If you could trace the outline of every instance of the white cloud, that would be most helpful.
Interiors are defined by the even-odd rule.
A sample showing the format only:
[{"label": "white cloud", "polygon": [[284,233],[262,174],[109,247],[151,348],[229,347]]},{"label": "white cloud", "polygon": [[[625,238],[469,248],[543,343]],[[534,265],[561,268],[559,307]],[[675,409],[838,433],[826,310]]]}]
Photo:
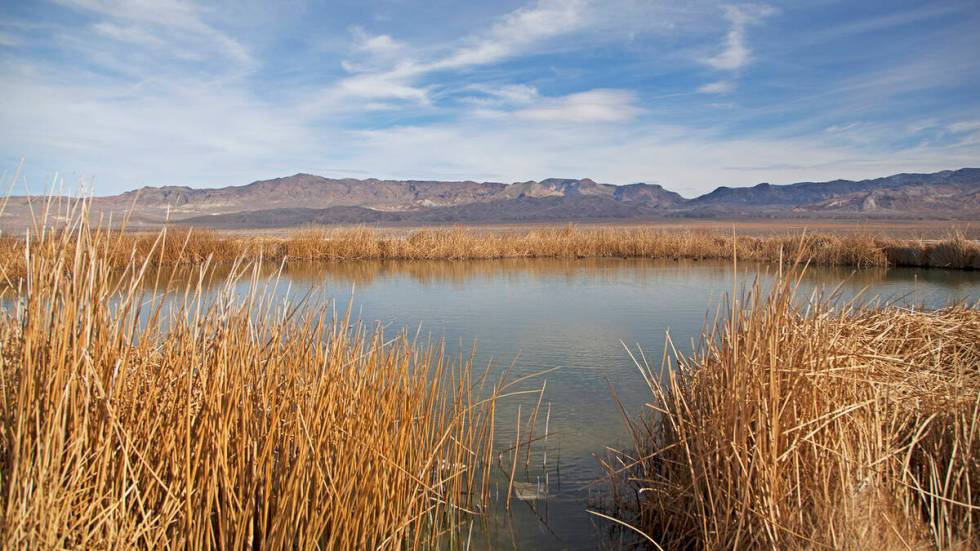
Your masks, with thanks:
[{"label": "white cloud", "polygon": [[732,71],[737,70],[748,64],[751,58],[751,50],[747,43],[746,30],[748,26],[775,13],[774,9],[770,6],[754,4],[724,6],[725,16],[729,20],[730,27],[725,37],[722,52],[704,60],[705,64],[713,68],[720,70]]},{"label": "white cloud", "polygon": [[980,130],[980,119],[976,120],[969,120],[953,123],[947,126],[948,130],[955,133],[963,133]]},{"label": "white cloud", "polygon": [[355,50],[367,52],[376,55],[392,55],[402,50],[405,45],[401,42],[394,39],[389,35],[369,35],[364,30],[359,27],[355,27],[353,31],[356,39],[353,47]]},{"label": "white cloud", "polygon": [[[5,101],[0,103],[0,151],[26,154],[29,168],[36,159],[55,159],[60,165],[47,167],[97,175],[96,192],[115,192],[144,185],[179,184],[197,186],[239,185],[258,179],[304,171],[323,175],[515,181],[552,176],[586,176],[612,183],[655,180],[690,197],[721,185],[869,177],[905,171],[927,171],[976,164],[976,141],[957,146],[883,150],[873,144],[842,143],[835,135],[820,133],[806,138],[752,137],[737,140],[687,128],[629,122],[640,113],[630,93],[620,90],[597,90],[555,98],[541,97],[527,89],[505,89],[501,94],[532,99],[516,112],[496,111],[498,118],[463,117],[444,123],[364,131],[312,126],[304,115],[288,107],[257,102],[244,90],[191,82],[154,82],[139,90],[120,90],[110,81],[72,84],[38,72],[12,70],[5,74]],[[586,132],[569,130],[568,123],[617,123],[591,125]],[[956,128],[967,129],[968,121],[961,121]]]},{"label": "white cloud", "polygon": [[359,27],[352,28],[353,42],[351,49],[356,58],[342,61],[343,68],[354,75],[316,93],[308,102],[306,110],[311,113],[349,110],[357,98],[372,99],[388,98],[428,105],[431,99],[429,89],[418,85],[418,81],[430,74],[443,71],[456,71],[497,62],[526,53],[541,43],[553,38],[580,30],[589,22],[586,16],[588,4],[583,0],[540,0],[533,5],[517,9],[501,17],[484,33],[442,49],[443,53],[435,55],[420,50],[414,51],[406,45],[387,35],[371,35]]},{"label": "white cloud", "polygon": [[108,22],[101,22],[94,25],[93,28],[97,33],[117,41],[125,42],[153,47],[159,47],[165,45],[164,41],[145,29],[135,25],[123,26],[118,25]]},{"label": "white cloud", "polygon": [[704,84],[696,90],[701,93],[712,94],[726,94],[732,92],[735,88],[735,82],[728,80],[722,80]]},{"label": "white cloud", "polygon": [[468,95],[463,98],[463,102],[486,107],[520,106],[529,104],[537,100],[540,96],[536,87],[524,84],[509,84],[494,86],[477,84],[464,87],[461,93],[472,93],[476,95]]},{"label": "white cloud", "polygon": [[186,50],[189,42],[211,46],[201,50],[216,50],[226,58],[242,66],[252,66],[254,60],[247,48],[235,39],[206,22],[203,10],[193,3],[182,0],[54,0],[67,7],[96,14],[113,21],[125,22],[125,26],[102,22],[96,25],[96,30],[113,38],[155,47],[165,43],[179,51]]},{"label": "white cloud", "polygon": [[846,40],[853,36],[903,26],[921,23],[928,20],[947,16],[957,13],[969,13],[973,8],[969,2],[943,4],[935,2],[903,10],[900,6],[895,6],[884,14],[865,18],[855,19],[848,18],[845,22],[823,29],[809,29],[794,41],[797,45],[801,43],[812,44],[819,44],[828,42]]},{"label": "white cloud", "polygon": [[980,144],[980,119],[974,119],[972,120],[965,120],[956,122],[948,125],[947,130],[956,135],[957,144],[961,146],[975,146]]},{"label": "white cloud", "polygon": [[497,21],[485,35],[455,50],[448,56],[430,63],[426,68],[427,72],[437,70],[456,69],[496,62],[519,53],[532,45],[554,37],[580,30],[588,22],[585,12],[588,5],[582,0],[540,0],[532,7],[524,7],[507,14]]},{"label": "white cloud", "polygon": [[29,168],[41,160],[57,160],[59,166],[43,166],[51,170],[73,170],[96,175],[112,187],[97,186],[100,193],[129,189],[145,184],[174,184],[210,185],[255,179],[247,173],[265,174],[287,170],[297,156],[307,159],[314,157],[313,148],[324,136],[318,136],[289,108],[278,108],[252,99],[246,91],[221,85],[188,81],[171,82],[164,80],[148,81],[137,87],[119,87],[117,81],[89,78],[82,82],[73,82],[30,66],[5,73],[4,101],[0,103],[0,151],[26,156]]},{"label": "white cloud", "polygon": [[344,79],[339,84],[339,100],[354,98],[379,99],[389,98],[401,100],[409,100],[424,104],[429,102],[428,92],[424,88],[407,85],[396,73],[385,73],[373,74],[367,73]]},{"label": "white cloud", "polygon": [[601,123],[622,122],[630,120],[644,112],[635,105],[635,95],[625,90],[597,89],[554,98],[547,98],[530,107],[516,111],[516,116],[525,120],[570,123]]},{"label": "white cloud", "polygon": [[[65,55],[50,59],[43,54],[1,58],[5,100],[0,105],[0,150],[8,159],[26,155],[29,167],[40,158],[51,164],[43,168],[72,170],[99,175],[99,193],[115,192],[145,184],[228,185],[302,171],[334,176],[357,175],[404,178],[474,178],[510,181],[561,175],[588,176],[615,184],[654,179],[690,196],[720,185],[874,176],[902,171],[924,171],[975,164],[978,152],[975,112],[957,108],[958,120],[936,115],[935,134],[950,133],[930,146],[896,149],[894,136],[906,134],[907,119],[854,129],[835,124],[865,117],[869,101],[880,101],[881,91],[914,90],[976,71],[974,58],[962,61],[929,50],[918,65],[882,66],[882,74],[861,75],[860,82],[835,82],[812,93],[841,95],[833,109],[792,121],[791,115],[763,130],[752,124],[788,107],[785,101],[748,107],[737,102],[711,104],[714,98],[687,93],[659,95],[658,83],[646,84],[643,97],[623,88],[620,80],[582,92],[581,64],[545,66],[538,57],[515,68],[493,65],[536,54],[583,50],[624,40],[625,33],[678,22],[672,33],[704,36],[704,6],[670,8],[661,18],[637,16],[661,4],[615,0],[613,5],[545,0],[513,11],[458,36],[427,43],[421,31],[409,42],[354,26],[333,36],[330,46],[304,52],[284,70],[281,58],[270,58],[269,73],[241,79],[254,67],[248,48],[220,30],[246,26],[216,19],[219,13],[182,1],[59,0],[96,17],[75,26],[47,23],[44,32],[16,32],[17,40],[51,40]],[[721,71],[698,88],[702,94],[734,92],[740,70],[753,60],[746,33],[773,9],[742,4],[727,9],[723,52],[703,63]],[[679,50],[653,52],[655,63],[693,62],[686,45]],[[403,109],[408,116],[387,112],[358,119],[364,112]],[[169,62],[175,59],[212,62],[193,67]],[[729,108],[724,117],[709,117],[711,106]],[[440,121],[411,126],[391,127],[404,120]],[[787,98],[787,102],[816,102],[805,95]],[[741,123],[741,137],[722,134]],[[684,119],[672,128],[656,121]],[[345,58],[347,73],[338,71],[339,59]]]},{"label": "white cloud", "polygon": [[852,123],[838,124],[829,126],[824,129],[824,132],[833,134],[834,133],[843,133],[851,131],[864,125],[860,122],[850,122]]},{"label": "white cloud", "polygon": [[976,147],[925,147],[885,152],[872,145],[837,144],[832,137],[817,136],[790,140],[773,137],[723,138],[681,127],[597,125],[584,132],[571,132],[559,121],[529,121],[512,118],[469,120],[446,124],[356,132],[350,135],[351,148],[342,161],[352,167],[370,166],[377,177],[450,178],[476,178],[507,182],[549,177],[584,176],[610,183],[658,181],[668,188],[689,196],[706,192],[720,185],[748,185],[764,181],[784,183],[842,178],[860,179],[907,171],[930,171],[975,164]]},{"label": "white cloud", "polygon": [[352,40],[349,48],[351,56],[341,61],[342,68],[351,73],[377,72],[383,71],[399,61],[407,49],[407,45],[386,34],[372,35],[359,26],[355,26],[350,29]]}]

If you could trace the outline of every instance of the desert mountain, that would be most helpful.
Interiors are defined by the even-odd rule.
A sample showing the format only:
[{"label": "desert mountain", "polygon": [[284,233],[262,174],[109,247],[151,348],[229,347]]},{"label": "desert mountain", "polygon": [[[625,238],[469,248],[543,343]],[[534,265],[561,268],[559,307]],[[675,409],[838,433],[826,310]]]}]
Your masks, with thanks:
[{"label": "desert mountain", "polygon": [[819,214],[863,213],[868,215],[919,216],[939,218],[976,215],[980,209],[975,197],[980,190],[980,169],[965,168],[928,174],[900,174],[881,178],[858,181],[838,180],[827,182],[806,182],[787,185],[772,185],[765,183],[746,188],[720,187],[709,193],[689,201],[687,206],[690,212],[705,214],[712,213],[747,214],[773,212],[790,209],[796,212],[808,212]]},{"label": "desert mountain", "polygon": [[[399,223],[409,224],[517,222],[583,220],[633,220],[658,217],[857,217],[954,219],[980,219],[980,169],[968,168],[927,174],[903,174],[861,181],[806,182],[787,185],[760,184],[744,188],[720,187],[695,199],[687,199],[658,185],[641,183],[619,186],[582,179],[549,179],[508,184],[492,182],[355,179],[333,179],[303,174],[214,189],[196,189],[182,186],[148,187],[114,196],[93,198],[93,214],[119,221],[128,213],[131,226],[154,227],[166,222],[224,228],[265,228],[320,224]],[[31,219],[26,197],[12,197],[0,221],[5,228],[22,227]]]}]

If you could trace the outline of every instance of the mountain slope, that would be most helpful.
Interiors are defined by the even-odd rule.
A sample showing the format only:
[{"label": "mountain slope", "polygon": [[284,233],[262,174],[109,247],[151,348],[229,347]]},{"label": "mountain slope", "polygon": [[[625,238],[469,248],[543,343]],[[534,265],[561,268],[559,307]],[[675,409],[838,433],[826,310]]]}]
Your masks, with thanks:
[{"label": "mountain slope", "polygon": [[974,195],[980,191],[980,169],[967,168],[928,174],[899,174],[887,177],[860,181],[837,180],[828,182],[807,182],[778,186],[765,183],[746,188],[720,187],[713,191],[690,201],[687,206],[689,213],[737,212],[742,214],[759,213],[792,209],[796,212],[850,213],[925,215],[932,213],[941,216],[959,213],[964,214],[980,211]]},{"label": "mountain slope", "polygon": [[625,220],[656,216],[658,210],[639,204],[626,204],[604,197],[558,196],[537,197],[522,196],[512,199],[409,211],[380,211],[362,207],[338,206],[321,209],[301,208],[269,209],[192,217],[182,220],[183,224],[225,229],[270,228],[295,226],[373,223],[403,223],[430,224],[453,223],[504,223],[581,220]]},{"label": "mountain slope", "polygon": [[[168,222],[203,226],[237,228],[288,227],[306,224],[404,223],[480,223],[579,220],[625,220],[658,217],[847,217],[980,219],[980,168],[966,168],[927,174],[902,174],[860,181],[805,182],[786,185],[761,184],[744,188],[720,187],[695,199],[687,199],[658,185],[640,183],[616,186],[587,179],[549,179],[506,184],[494,182],[355,179],[333,179],[303,174],[214,189],[196,189],[184,186],[150,187],[92,200],[92,215],[117,222],[127,216],[130,227],[157,227]],[[11,197],[0,221],[5,229],[28,227],[32,218],[26,197]]]}]

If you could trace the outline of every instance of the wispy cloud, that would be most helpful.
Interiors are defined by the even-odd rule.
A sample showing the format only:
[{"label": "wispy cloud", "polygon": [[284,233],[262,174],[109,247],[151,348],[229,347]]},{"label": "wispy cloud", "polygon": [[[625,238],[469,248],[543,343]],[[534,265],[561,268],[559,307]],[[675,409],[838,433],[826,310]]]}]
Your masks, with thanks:
[{"label": "wispy cloud", "polygon": [[525,51],[534,45],[554,37],[575,32],[588,22],[585,15],[588,4],[582,0],[540,0],[535,5],[518,9],[504,16],[492,26],[486,34],[457,48],[449,55],[420,67],[423,72],[451,69],[457,69],[496,62]]},{"label": "wispy cloud", "polygon": [[867,33],[892,29],[898,27],[920,24],[931,19],[939,18],[956,14],[968,13],[971,7],[968,2],[961,2],[943,3],[935,2],[903,10],[899,9],[889,10],[884,14],[852,20],[824,29],[816,30],[800,37],[793,43],[797,44],[801,41],[812,44],[840,40]]},{"label": "wispy cloud", "polygon": [[350,30],[351,35],[350,54],[348,58],[341,61],[342,68],[350,73],[357,73],[384,70],[399,60],[407,49],[407,45],[386,34],[372,35],[359,26],[353,26]]},{"label": "wispy cloud", "polygon": [[724,6],[724,14],[730,26],[723,42],[723,48],[721,52],[714,56],[704,59],[705,64],[715,69],[729,71],[734,71],[740,69],[749,63],[753,54],[747,40],[747,28],[752,25],[775,13],[775,9],[770,6],[759,4],[744,4]]},{"label": "wispy cloud", "polygon": [[165,45],[165,41],[154,34],[139,26],[133,25],[124,26],[109,22],[104,21],[93,25],[93,29],[99,34],[114,40],[152,47],[159,47]]},{"label": "wispy cloud", "polygon": [[150,46],[159,47],[165,44],[179,50],[185,49],[189,46],[206,46],[202,50],[212,49],[228,59],[242,65],[250,65],[255,61],[247,48],[240,42],[205,21],[205,11],[195,4],[182,0],[54,0],[59,4],[96,15],[105,19],[94,26],[97,31],[113,39]]},{"label": "wispy cloud", "polygon": [[544,99],[533,106],[519,110],[515,113],[517,117],[528,120],[569,123],[607,123],[629,121],[644,112],[636,104],[636,99],[633,93],[623,90],[598,89],[560,97]]},{"label": "wispy cloud", "polygon": [[712,94],[725,94],[734,90],[735,86],[734,82],[730,80],[721,80],[702,85],[696,90],[701,93]]},{"label": "wispy cloud", "polygon": [[351,135],[355,150],[347,160],[354,167],[368,162],[384,175],[398,175],[404,172],[426,177],[445,178],[469,172],[496,181],[516,181],[530,178],[559,177],[587,175],[600,181],[616,183],[659,180],[671,189],[692,197],[720,185],[747,185],[765,181],[774,183],[841,178],[858,179],[905,171],[927,171],[976,164],[970,148],[917,147],[898,151],[881,151],[872,146],[841,144],[822,136],[794,140],[754,137],[730,140],[686,128],[655,125],[629,128],[607,125],[592,126],[589,132],[571,132],[557,121],[483,119],[453,123],[356,132]]},{"label": "wispy cloud", "polygon": [[401,42],[394,39],[389,35],[385,34],[379,35],[371,35],[366,32],[360,26],[356,26],[351,29],[355,39],[353,46],[354,50],[367,52],[373,55],[378,55],[386,57],[396,54],[404,49],[405,45]]},{"label": "wispy cloud", "polygon": [[850,123],[831,125],[824,129],[824,132],[833,134],[838,133],[842,133],[851,131],[863,127],[862,123],[858,122],[850,122]]},{"label": "wispy cloud", "polygon": [[[416,0],[350,6],[294,0],[292,6],[245,3],[230,10],[196,0],[53,0],[55,4],[23,3],[0,21],[0,74],[4,74],[0,118],[0,159],[28,158],[28,166],[97,174],[101,194],[145,184],[227,185],[301,171],[395,177],[522,179],[559,175],[589,176],[615,183],[656,180],[691,195],[717,185],[877,175],[975,164],[980,155],[980,101],[973,92],[980,83],[978,11],[958,0],[893,17],[884,6],[865,7],[866,20],[851,23],[846,0],[781,4],[780,10],[757,4],[718,5],[708,0],[671,4],[638,0],[527,0],[504,11],[495,3],[462,3],[450,11]],[[849,41],[812,43],[822,33],[842,33],[865,42],[859,52]],[[765,36],[792,36],[795,49],[763,47]]]},{"label": "wispy cloud", "polygon": [[971,120],[959,121],[951,124],[947,127],[951,132],[958,133],[970,132],[980,130],[980,119],[975,120]]},{"label": "wispy cloud", "polygon": [[536,87],[524,84],[507,84],[494,86],[482,84],[464,86],[462,91],[465,95],[461,98],[464,103],[486,107],[523,106],[531,103],[539,99],[540,95]]},{"label": "wispy cloud", "polygon": [[517,9],[499,18],[484,32],[444,47],[436,54],[424,51],[415,51],[387,35],[370,35],[357,26],[353,30],[354,45],[352,51],[357,59],[344,60],[342,66],[353,75],[317,93],[307,107],[311,113],[350,108],[349,102],[354,98],[408,100],[427,106],[431,101],[429,88],[418,84],[424,78],[435,73],[460,70],[487,65],[528,53],[537,46],[555,37],[575,32],[586,24],[587,3],[583,0],[540,0],[534,4]]}]

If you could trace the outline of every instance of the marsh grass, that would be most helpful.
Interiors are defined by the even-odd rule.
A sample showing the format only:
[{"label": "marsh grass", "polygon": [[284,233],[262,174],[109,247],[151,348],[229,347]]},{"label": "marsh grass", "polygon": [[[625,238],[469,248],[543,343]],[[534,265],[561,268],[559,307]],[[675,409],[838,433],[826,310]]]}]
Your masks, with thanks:
[{"label": "marsh grass", "polygon": [[[192,549],[293,548],[419,548],[457,540],[460,521],[485,508],[490,495],[489,480],[496,399],[508,389],[504,382],[473,374],[469,360],[450,360],[438,346],[418,343],[404,333],[392,336],[367,329],[327,309],[285,303],[259,284],[258,265],[236,260],[224,289],[211,299],[203,290],[214,259],[213,241],[198,249],[194,240],[161,233],[150,243],[88,227],[80,214],[62,231],[41,233],[23,250],[23,276],[4,292],[0,339],[0,548],[169,548]],[[148,282],[150,264],[186,262],[197,263],[197,277],[173,286],[159,269]]]},{"label": "marsh grass", "polygon": [[796,299],[794,277],[785,275],[768,294],[758,285],[710,329],[694,355],[665,354],[661,370],[653,369],[642,355],[635,355],[651,394],[648,415],[629,421],[633,449],[617,453],[606,466],[612,481],[609,516],[642,532],[665,549],[975,549],[980,543],[980,312],[975,306],[954,305],[931,312],[884,305],[837,305],[827,298]]},{"label": "marsh grass", "polygon": [[[111,266],[120,268],[149,259],[156,266],[196,265],[207,259],[217,262],[247,259],[318,261],[331,260],[446,260],[524,258],[600,258],[717,259],[730,260],[735,247],[743,260],[773,263],[792,258],[805,251],[811,264],[829,266],[877,267],[902,266],[980,269],[980,244],[955,233],[941,240],[900,240],[870,235],[846,234],[778,235],[756,237],[701,231],[670,231],[639,227],[609,227],[589,228],[567,225],[521,231],[490,231],[461,227],[413,230],[405,234],[365,227],[343,228],[304,228],[284,237],[238,236],[203,229],[174,227],[161,242],[157,233],[107,232],[103,255]],[[26,239],[3,235],[0,239],[0,264],[5,268],[0,277],[11,281],[23,275]]]},{"label": "marsh grass", "polygon": [[[312,229],[296,233],[285,241],[285,253],[288,257],[308,260],[370,258],[393,259],[456,259],[642,257],[667,258],[730,259],[733,239],[737,239],[740,254],[746,259],[771,261],[777,259],[780,252],[791,254],[800,246],[799,236],[771,237],[733,237],[716,233],[698,232],[674,232],[638,227],[611,227],[588,229],[572,225],[562,227],[535,229],[526,231],[498,232],[462,228],[416,230],[402,236],[366,228],[346,229]],[[820,234],[805,240],[815,263],[832,265],[881,266],[888,264],[881,246],[873,237],[863,236]]]},{"label": "marsh grass", "polygon": [[735,248],[743,260],[763,262],[781,262],[805,253],[809,262],[814,265],[867,267],[911,266],[968,269],[980,269],[980,244],[955,232],[945,239],[928,241],[900,240],[864,234],[775,235],[762,237],[734,235],[700,231],[670,231],[639,227],[614,227],[584,228],[573,225],[558,227],[506,232],[460,228],[417,230],[401,235],[363,227],[348,229],[311,228],[297,232],[280,242],[282,254],[289,258],[309,260],[384,259],[453,259],[642,257],[668,259],[731,259]]}]

